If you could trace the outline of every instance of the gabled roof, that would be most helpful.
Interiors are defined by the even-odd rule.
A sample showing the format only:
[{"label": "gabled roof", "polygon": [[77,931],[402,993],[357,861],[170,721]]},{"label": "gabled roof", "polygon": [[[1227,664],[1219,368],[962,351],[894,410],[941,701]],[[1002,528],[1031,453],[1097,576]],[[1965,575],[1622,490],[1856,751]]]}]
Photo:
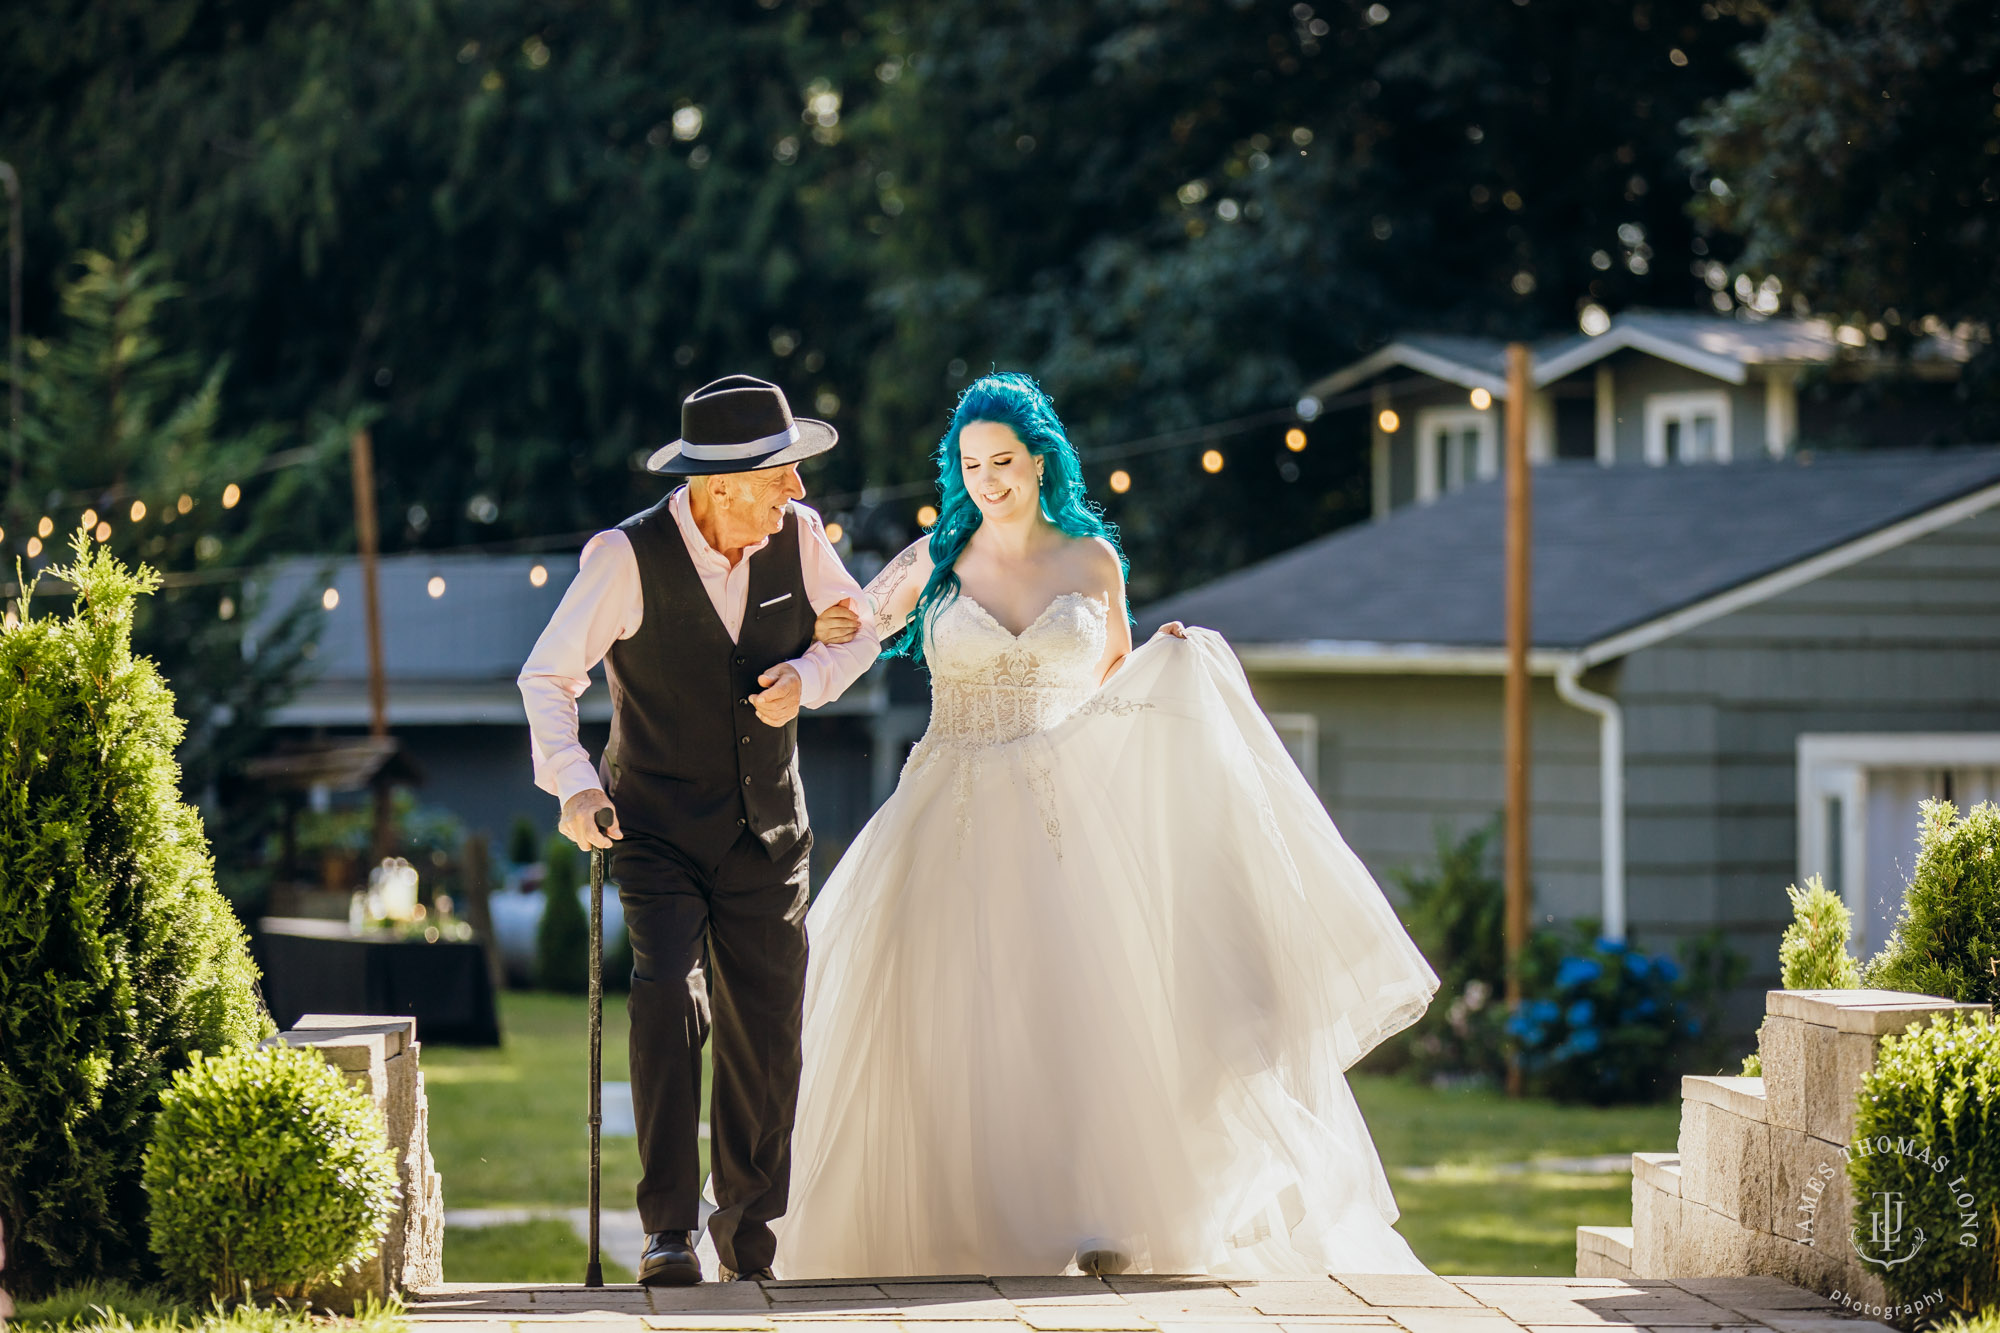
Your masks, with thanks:
[{"label": "gabled roof", "polygon": [[[1831,322],[1823,319],[1776,318],[1753,320],[1681,311],[1632,311],[1615,316],[1606,332],[1598,335],[1572,334],[1532,343],[1534,387],[1544,387],[1621,350],[1634,349],[1734,384],[1746,383],[1751,367],[1819,365],[1848,354],[1879,361],[1879,353],[1845,351]],[[1483,387],[1499,399],[1506,397],[1504,340],[1450,335],[1412,334],[1400,336],[1380,349],[1308,386],[1307,395],[1322,399],[1333,397],[1393,367],[1410,369],[1468,389]],[[1970,342],[1942,335],[1921,340],[1913,355],[1917,361],[1961,364],[1971,354]]]},{"label": "gabled roof", "polygon": [[[1555,462],[1534,470],[1532,636],[1536,651],[1603,661],[2000,503],[2000,448],[1818,456],[1715,465],[1605,468],[1591,462]],[[1330,535],[1147,608],[1140,621],[1148,628],[1170,618],[1215,628],[1240,649],[1271,648],[1270,659],[1354,666],[1374,658],[1412,670],[1490,670],[1490,655],[1503,644],[1503,486],[1492,480]],[[1467,652],[1487,655],[1488,667],[1468,666]]]}]

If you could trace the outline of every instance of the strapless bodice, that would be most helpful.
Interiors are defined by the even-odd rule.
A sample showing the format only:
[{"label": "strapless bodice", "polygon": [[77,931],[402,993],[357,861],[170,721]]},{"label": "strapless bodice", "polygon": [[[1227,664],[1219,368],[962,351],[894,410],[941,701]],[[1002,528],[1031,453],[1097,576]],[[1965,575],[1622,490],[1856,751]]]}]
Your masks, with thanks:
[{"label": "strapless bodice", "polygon": [[925,652],[932,677],[931,721],[919,748],[928,749],[940,745],[980,747],[1004,743],[1045,731],[1068,717],[1093,691],[1106,640],[1106,604],[1083,593],[1065,592],[1054,598],[1040,615],[1018,635],[1009,632],[977,602],[961,594],[948,603],[932,622]]}]

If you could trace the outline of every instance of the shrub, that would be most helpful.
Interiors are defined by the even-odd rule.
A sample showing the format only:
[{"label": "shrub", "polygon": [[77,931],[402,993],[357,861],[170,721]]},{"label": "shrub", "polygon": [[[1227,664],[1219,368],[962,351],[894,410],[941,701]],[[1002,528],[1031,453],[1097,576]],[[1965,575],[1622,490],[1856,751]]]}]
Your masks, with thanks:
[{"label": "shrub", "polygon": [[252,1041],[263,1027],[243,931],[214,885],[211,859],[198,813],[179,799],[174,749],[182,734],[168,689],[151,663],[130,652],[135,602],[159,583],[147,568],[133,573],[79,534],[71,567],[50,571],[77,589],[69,616],[36,616],[26,595],[18,624],[0,631],[0,1049],[0,1215],[4,1215],[10,1289],[32,1298],[66,1279],[132,1277],[145,1261],[140,1163],[161,1091],[196,1051],[220,1052]]},{"label": "shrub", "polygon": [[533,862],[536,858],[537,837],[534,825],[526,815],[515,815],[510,829],[508,845],[508,858],[511,864],[524,865]]},{"label": "shrub", "polygon": [[1848,950],[1852,924],[1851,913],[1839,896],[1826,889],[1818,876],[1812,876],[1802,888],[1794,884],[1786,889],[1795,916],[1780,942],[1781,985],[1787,990],[1854,989],[1861,987],[1858,963]]},{"label": "shrub", "polygon": [[537,932],[536,976],[538,984],[546,989],[576,993],[588,989],[588,916],[578,897],[580,851],[573,842],[560,834],[553,834],[545,845],[543,886],[544,908]]},{"label": "shrub", "polygon": [[1940,996],[1964,1002],[2000,1003],[2000,807],[1983,802],[1960,819],[1950,801],[1927,801],[1922,804],[1918,856],[1897,925],[1881,951],[1868,964],[1864,972],[1869,986]]},{"label": "shrub", "polygon": [[1566,952],[1551,934],[1536,935],[1522,965],[1524,1002],[1506,1025],[1519,1042],[1522,1066],[1538,1089],[1560,1100],[1606,1104],[1654,1099],[1671,1090],[1674,1078],[1697,1054],[1704,1033],[1712,1030],[1718,999],[1739,977],[1743,962],[1722,948],[1717,936],[1702,937],[1684,946],[1685,969],[1666,956],[1649,956],[1620,941],[1592,938],[1594,923],[1579,924],[1577,943]]},{"label": "shrub", "polygon": [[1400,868],[1389,875],[1400,891],[1400,915],[1411,936],[1440,978],[1439,996],[1419,1022],[1386,1043],[1372,1065],[1377,1068],[1407,1067],[1431,1079],[1466,1077],[1496,1079],[1504,1074],[1507,1062],[1506,1012],[1500,997],[1504,987],[1504,889],[1488,868],[1490,850],[1499,826],[1492,822],[1454,838],[1448,824],[1438,826],[1436,870],[1426,875]]},{"label": "shrub", "polygon": [[[1852,922],[1851,913],[1839,896],[1826,889],[1818,876],[1809,877],[1804,887],[1793,885],[1786,888],[1793,910],[1794,919],[1784,932],[1780,944],[1780,986],[1788,990],[1855,989],[1862,986],[1858,964],[1848,951]],[[1760,1051],[1744,1059],[1742,1071],[1745,1076],[1762,1076]]]},{"label": "shrub", "polygon": [[397,1171],[373,1102],[312,1051],[282,1045],[198,1061],[178,1074],[163,1097],[143,1172],[151,1202],[151,1246],[170,1282],[191,1297],[309,1296],[314,1288],[355,1268],[374,1254],[397,1203]]},{"label": "shrub", "polygon": [[[1887,1269],[1883,1276],[1891,1299],[1899,1303],[1938,1289],[1959,1313],[1972,1314],[2000,1304],[2000,1249],[1996,1249],[1996,1230],[2000,1230],[2000,1028],[1987,1013],[1946,1016],[1881,1041],[1874,1067],[1864,1075],[1858,1097],[1854,1147],[1847,1166],[1858,1205],[1855,1227],[1863,1228],[1866,1202],[1881,1193],[1899,1193],[1907,1228],[1922,1227],[1928,1240],[1912,1258]],[[1886,1137],[1891,1149],[1859,1152],[1860,1143],[1880,1144]],[[1908,1140],[1912,1151],[1903,1151],[1897,1140]],[[1913,1155],[1918,1144],[1929,1152],[1924,1156]]]}]

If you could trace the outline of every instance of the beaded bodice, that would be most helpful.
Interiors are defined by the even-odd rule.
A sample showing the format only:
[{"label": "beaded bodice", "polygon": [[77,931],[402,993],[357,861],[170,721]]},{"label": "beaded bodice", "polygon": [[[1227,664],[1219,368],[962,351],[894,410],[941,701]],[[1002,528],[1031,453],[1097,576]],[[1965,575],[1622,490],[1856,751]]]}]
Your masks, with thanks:
[{"label": "beaded bodice", "polygon": [[918,750],[928,751],[940,746],[979,748],[1009,742],[1047,730],[1073,713],[1092,694],[1106,639],[1107,608],[1103,602],[1082,593],[1059,594],[1019,635],[1012,634],[978,603],[962,594],[950,601],[932,623],[925,652],[932,676],[931,721]]}]

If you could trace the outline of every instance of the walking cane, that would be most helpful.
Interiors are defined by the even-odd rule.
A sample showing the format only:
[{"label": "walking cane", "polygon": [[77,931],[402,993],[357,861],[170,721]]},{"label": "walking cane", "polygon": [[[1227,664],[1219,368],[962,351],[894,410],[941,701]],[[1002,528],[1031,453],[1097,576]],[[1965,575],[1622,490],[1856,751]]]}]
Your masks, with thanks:
[{"label": "walking cane", "polygon": [[[600,1251],[601,1042],[602,1036],[602,924],[605,850],[593,847],[590,857],[590,918],[588,951],[589,1073],[588,1121],[589,1125],[588,1256],[584,1285],[588,1288],[603,1287]],[[611,808],[601,808],[594,813],[597,828],[608,831],[615,818]]]}]

